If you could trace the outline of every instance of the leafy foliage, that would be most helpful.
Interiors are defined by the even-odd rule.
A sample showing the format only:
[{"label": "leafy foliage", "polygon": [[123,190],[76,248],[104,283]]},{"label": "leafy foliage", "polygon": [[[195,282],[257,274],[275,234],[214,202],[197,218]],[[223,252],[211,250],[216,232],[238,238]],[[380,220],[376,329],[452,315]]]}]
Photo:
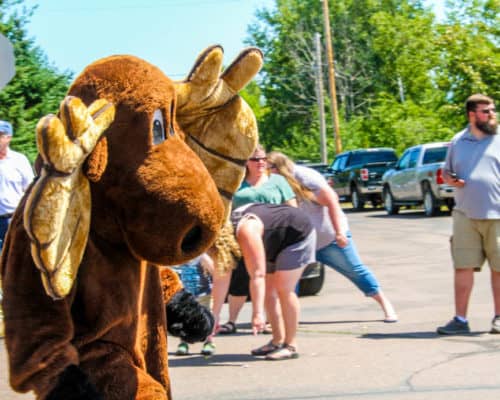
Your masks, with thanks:
[{"label": "leafy foliage", "polygon": [[0,32],[12,42],[16,61],[16,74],[12,80],[0,93],[0,118],[12,122],[15,131],[12,141],[12,148],[24,153],[33,161],[37,152],[34,135],[36,124],[41,117],[47,114],[57,112],[59,103],[66,93],[71,77],[70,73],[59,73],[55,67],[51,66],[41,49],[34,44],[33,40],[27,37],[26,25],[34,10],[28,10],[22,6],[22,0],[0,0]]},{"label": "leafy foliage", "polygon": [[[363,147],[390,146],[401,152],[408,146],[423,142],[448,139],[466,124],[463,108],[464,101],[472,93],[482,92],[498,100],[500,93],[500,55],[498,51],[500,27],[500,0],[446,0],[446,18],[438,21],[422,0],[330,0],[330,19],[335,62],[335,77],[340,120],[340,134],[344,149]],[[247,44],[259,46],[265,54],[265,64],[259,80],[248,85],[242,95],[255,111],[259,125],[261,141],[267,148],[280,150],[297,159],[320,160],[320,124],[316,89],[315,50],[314,39],[316,32],[323,33],[323,13],[321,0],[276,0],[273,9],[260,9],[256,15],[256,22],[249,27]],[[12,121],[15,131],[12,147],[26,154],[32,161],[37,151],[34,139],[35,126],[41,116],[56,112],[72,77],[69,72],[61,72],[51,65],[42,51],[27,34],[26,25],[36,9],[25,9],[22,0],[0,0],[0,31],[13,43],[16,57],[16,76],[0,93],[0,118]],[[335,150],[329,97],[326,92],[328,75],[323,37],[321,72],[324,88],[328,154],[333,157]]]},{"label": "leafy foliage", "polygon": [[[498,99],[500,87],[499,31],[500,0],[447,0],[446,5],[447,17],[439,22],[421,0],[337,0],[330,3],[330,17],[335,63],[335,75],[340,119],[340,132],[344,149],[363,147],[391,146],[401,153],[406,147],[419,143],[450,139],[466,122],[462,104],[469,95],[480,92]],[[249,29],[248,43],[260,47],[266,56],[260,83],[262,108],[259,120],[262,143],[268,148],[279,149],[296,158],[319,160],[319,115],[314,83],[314,33],[323,31],[322,4],[316,0],[277,0],[274,9],[259,10],[256,15],[257,20]],[[326,123],[329,137],[328,152],[332,158],[334,152],[332,123],[330,117]],[[323,86],[327,88],[327,67],[323,61]],[[326,94],[325,113],[330,116],[330,103]]]}]

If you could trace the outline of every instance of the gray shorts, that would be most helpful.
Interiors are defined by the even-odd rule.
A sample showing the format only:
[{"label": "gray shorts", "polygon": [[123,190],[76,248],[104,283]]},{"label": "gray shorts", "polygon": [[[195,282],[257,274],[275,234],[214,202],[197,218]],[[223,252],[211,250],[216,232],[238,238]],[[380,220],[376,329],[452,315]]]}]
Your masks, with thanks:
[{"label": "gray shorts", "polygon": [[266,272],[269,273],[274,273],[275,271],[294,270],[305,266],[315,261],[316,245],[316,233],[313,229],[310,234],[303,240],[293,244],[283,249],[278,255],[274,263],[267,263]]}]

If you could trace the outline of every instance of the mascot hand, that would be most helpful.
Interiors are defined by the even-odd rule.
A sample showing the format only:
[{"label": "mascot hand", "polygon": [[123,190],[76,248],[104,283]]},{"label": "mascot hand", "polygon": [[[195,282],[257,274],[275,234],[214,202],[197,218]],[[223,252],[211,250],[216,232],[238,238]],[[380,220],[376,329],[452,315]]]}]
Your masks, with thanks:
[{"label": "mascot hand", "polygon": [[60,376],[57,386],[52,390],[46,398],[46,400],[104,400],[104,397],[98,393],[94,386],[90,383],[86,374],[76,365],[69,365]]},{"label": "mascot hand", "polygon": [[177,101],[176,115],[177,121],[186,135],[186,142],[200,157],[211,174],[218,187],[226,206],[226,212],[233,194],[238,188],[245,173],[245,163],[255,148],[258,137],[257,123],[253,112],[248,105],[237,93],[259,72],[263,62],[263,55],[258,48],[248,48],[242,51],[233,63],[221,74],[223,51],[220,46],[211,46],[199,55],[192,70],[184,81],[176,83]]},{"label": "mascot hand", "polygon": [[194,296],[183,289],[176,293],[167,305],[167,324],[168,330],[172,335],[180,337],[184,341],[191,343],[199,341],[203,341],[212,333],[214,325],[214,318],[208,309],[197,302]]}]

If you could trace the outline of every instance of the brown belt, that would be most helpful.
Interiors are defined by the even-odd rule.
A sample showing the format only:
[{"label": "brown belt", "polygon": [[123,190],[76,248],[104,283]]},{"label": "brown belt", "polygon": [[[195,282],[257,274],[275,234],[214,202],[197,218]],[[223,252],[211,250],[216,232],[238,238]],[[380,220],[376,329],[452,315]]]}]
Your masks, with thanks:
[{"label": "brown belt", "polygon": [[8,213],[6,214],[0,215],[0,219],[8,219],[12,217],[13,215],[13,213]]}]

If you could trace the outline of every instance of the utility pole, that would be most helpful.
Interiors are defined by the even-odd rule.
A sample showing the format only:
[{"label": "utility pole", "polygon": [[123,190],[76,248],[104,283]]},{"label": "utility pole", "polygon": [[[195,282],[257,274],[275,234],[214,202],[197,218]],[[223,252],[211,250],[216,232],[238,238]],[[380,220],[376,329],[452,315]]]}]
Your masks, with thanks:
[{"label": "utility pole", "polygon": [[316,32],[315,35],[315,59],[316,63],[315,68],[317,85],[316,86],[317,98],[319,114],[320,124],[320,148],[321,162],[326,164],[328,161],[327,151],[326,134],[326,128],[324,110],[324,102],[323,93],[324,95],[322,72],[322,62],[321,51],[320,34]]},{"label": "utility pole", "polygon": [[342,151],[342,145],[340,132],[338,112],[335,80],[333,51],[330,28],[328,0],[322,0],[323,4],[324,23],[326,48],[327,50],[328,65],[329,85],[331,100],[331,107],[334,126],[334,132],[336,155]]}]

